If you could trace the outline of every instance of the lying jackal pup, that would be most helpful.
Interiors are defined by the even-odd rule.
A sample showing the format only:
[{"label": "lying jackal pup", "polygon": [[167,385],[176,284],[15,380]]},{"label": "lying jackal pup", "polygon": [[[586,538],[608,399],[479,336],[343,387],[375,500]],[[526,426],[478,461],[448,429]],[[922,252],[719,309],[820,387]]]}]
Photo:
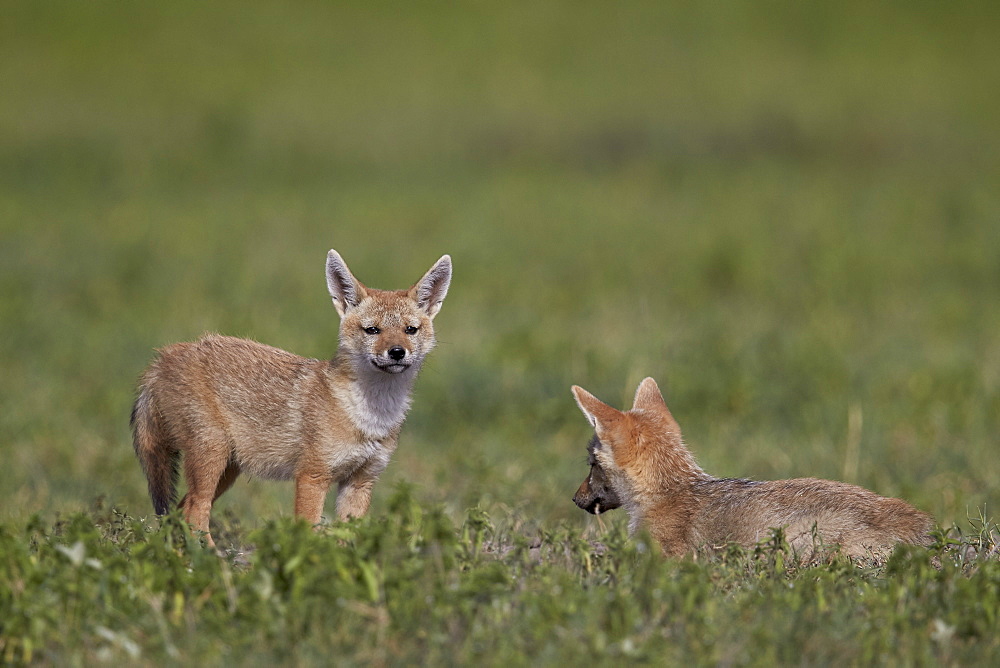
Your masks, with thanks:
[{"label": "lying jackal pup", "polygon": [[142,377],[131,420],[135,450],[146,475],[155,513],[166,514],[174,503],[178,458],[183,451],[187,493],[180,502],[185,518],[197,530],[208,533],[210,511],[214,501],[230,487],[241,472],[267,479],[295,479],[295,514],[318,524],[329,487],[338,482],[337,515],[342,519],[367,513],[373,486],[390,461],[410,402],[410,394],[418,369],[435,343],[432,323],[447,293],[453,271],[449,255],[443,256],[410,290],[397,291],[370,289],[355,279],[338,253],[330,249],[325,266],[328,289],[341,320],[338,353],[330,360],[310,359],[248,340],[209,334],[196,343],[181,343],[164,347]]},{"label": "lying jackal pup", "polygon": [[638,387],[632,409],[621,413],[578,386],[571,387],[578,405],[597,433],[589,447],[591,471],[573,498],[578,507],[595,514],[624,505],[630,516],[630,532],[644,522],[667,556],[680,556],[703,545],[720,546],[732,541],[748,547],[768,537],[772,528],[783,527],[788,542],[798,556],[809,557],[815,552],[814,527],[823,545],[837,544],[850,558],[885,554],[898,542],[928,545],[932,518],[898,499],[881,497],[861,487],[839,482],[809,478],[761,482],[742,479],[717,479],[703,472],[682,442],[680,428],[670,413],[653,378],[646,378]]}]

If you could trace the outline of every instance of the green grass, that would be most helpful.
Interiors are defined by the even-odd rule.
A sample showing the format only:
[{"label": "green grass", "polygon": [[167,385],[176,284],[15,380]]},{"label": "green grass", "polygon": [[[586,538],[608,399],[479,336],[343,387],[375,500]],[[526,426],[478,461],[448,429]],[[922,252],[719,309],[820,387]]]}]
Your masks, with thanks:
[{"label": "green grass", "polygon": [[34,519],[19,533],[0,531],[0,563],[11,587],[0,594],[5,630],[0,647],[4,662],[186,664],[415,664],[469,663],[492,665],[573,662],[613,665],[628,662],[743,665],[917,663],[988,664],[1000,649],[1000,562],[995,558],[997,536],[941,537],[934,550],[900,550],[880,568],[860,568],[836,556],[809,568],[798,568],[780,537],[751,549],[666,564],[644,535],[631,541],[617,528],[593,543],[565,527],[528,531],[513,517],[497,525],[481,508],[472,509],[456,524],[438,507],[427,508],[403,486],[390,496],[386,515],[314,532],[304,523],[268,522],[249,534],[253,549],[221,558],[197,544],[176,516],[159,528],[113,509],[74,514],[51,526]]},{"label": "green grass", "polygon": [[[936,570],[922,556],[904,555],[885,568],[855,570],[841,563],[792,571],[730,559],[668,563],[624,537],[624,517],[609,514],[601,526],[568,500],[585,474],[587,426],[568,393],[576,382],[614,405],[625,405],[642,376],[655,376],[702,467],[719,476],[836,478],[905,499],[970,535],[1000,504],[1000,44],[1000,14],[991,2],[698,5],[638,1],[612,10],[604,3],[302,3],[7,3],[0,26],[0,435],[7,470],[0,478],[0,530],[0,655],[46,661],[232,659],[326,662],[335,651],[353,661],[502,662],[676,658],[701,663],[972,662],[995,654],[996,559]],[[377,488],[370,520],[315,537],[291,526],[291,485],[242,480],[219,503],[216,514],[229,545],[257,544],[249,562],[217,560],[156,525],[126,427],[136,379],[156,347],[213,331],[246,336],[309,356],[331,356],[338,327],[322,275],[325,252],[336,247],[362,282],[384,288],[409,286],[442,252],[453,254],[456,278],[436,324],[440,344],[421,375],[396,457]],[[481,553],[462,529],[474,507],[496,522],[509,554]],[[356,578],[376,568],[380,595],[338,574],[329,561]],[[103,566],[74,565],[76,540]],[[275,564],[306,554],[291,580]],[[398,480],[413,485],[407,502],[391,503]],[[87,511],[97,498],[118,511]]]}]

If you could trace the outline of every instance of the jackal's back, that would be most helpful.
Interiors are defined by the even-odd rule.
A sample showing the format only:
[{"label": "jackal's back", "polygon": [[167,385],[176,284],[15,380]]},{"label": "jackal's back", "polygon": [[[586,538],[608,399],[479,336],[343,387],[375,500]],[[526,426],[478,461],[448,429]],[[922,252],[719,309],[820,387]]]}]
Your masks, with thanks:
[{"label": "jackal's back", "polygon": [[700,502],[700,509],[693,527],[693,542],[718,545],[733,542],[750,545],[767,538],[773,528],[782,527],[791,546],[798,552],[810,551],[817,539],[826,544],[838,544],[847,555],[863,556],[871,551],[880,552],[898,542],[927,545],[933,522],[929,516],[899,499],[884,497],[861,487],[841,482],[811,478],[756,482],[748,480],[715,479],[695,484],[694,491]]},{"label": "jackal's back", "polygon": [[318,372],[327,362],[301,357],[280,349],[239,338],[211,335],[193,343],[179,343],[163,348],[141,380],[141,395],[147,395],[171,444],[189,457],[233,459],[246,472],[265,478],[286,479],[292,475],[303,443],[303,411],[310,407],[315,411],[315,403],[332,402],[331,393],[319,391],[317,386],[323,384]]}]

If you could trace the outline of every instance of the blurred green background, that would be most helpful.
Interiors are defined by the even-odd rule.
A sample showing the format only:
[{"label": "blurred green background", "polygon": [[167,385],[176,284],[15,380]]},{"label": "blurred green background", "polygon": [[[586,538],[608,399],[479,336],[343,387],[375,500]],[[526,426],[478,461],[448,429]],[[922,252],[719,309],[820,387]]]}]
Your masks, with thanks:
[{"label": "blurred green background", "polygon": [[[616,406],[627,403],[641,377],[656,376],[702,467],[719,476],[837,478],[906,498],[948,525],[997,508],[1000,494],[1000,11],[996,2],[678,3],[674,2],[264,3],[5,2],[0,29],[0,440],[0,518],[83,508],[101,496],[137,515],[152,513],[127,427],[136,379],[156,347],[213,331],[246,336],[308,356],[328,357],[336,347],[337,318],[325,292],[325,251],[336,247],[362,282],[385,289],[409,286],[445,251],[454,257],[455,280],[436,326],[440,344],[420,377],[399,450],[376,492],[374,512],[383,512],[393,479],[412,481],[418,497],[459,514],[475,504],[543,527],[563,520],[583,530],[595,523],[569,501],[585,472],[588,429],[568,390],[576,382]],[[291,512],[292,486],[244,479],[218,503],[248,524]]]}]

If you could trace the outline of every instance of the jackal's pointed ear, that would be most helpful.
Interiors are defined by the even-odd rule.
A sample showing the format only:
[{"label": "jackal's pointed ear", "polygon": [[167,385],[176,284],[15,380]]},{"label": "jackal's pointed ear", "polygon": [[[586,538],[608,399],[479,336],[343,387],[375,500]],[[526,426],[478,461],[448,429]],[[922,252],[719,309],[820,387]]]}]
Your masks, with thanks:
[{"label": "jackal's pointed ear", "polygon": [[582,388],[574,385],[571,389],[579,407],[594,429],[602,432],[606,426],[620,417],[621,413],[612,407],[604,403]]},{"label": "jackal's pointed ear", "polygon": [[433,319],[439,311],[448,291],[452,275],[452,265],[450,256],[446,254],[439,259],[409,291],[411,298]]},{"label": "jackal's pointed ear", "polygon": [[645,410],[663,411],[668,409],[657,384],[653,378],[647,376],[639,385],[636,392],[632,410],[640,409]]},{"label": "jackal's pointed ear", "polygon": [[326,276],[329,293],[332,298],[335,308],[342,318],[348,310],[356,306],[368,295],[364,286],[354,278],[343,259],[335,250],[331,249],[328,254],[326,265]]}]

